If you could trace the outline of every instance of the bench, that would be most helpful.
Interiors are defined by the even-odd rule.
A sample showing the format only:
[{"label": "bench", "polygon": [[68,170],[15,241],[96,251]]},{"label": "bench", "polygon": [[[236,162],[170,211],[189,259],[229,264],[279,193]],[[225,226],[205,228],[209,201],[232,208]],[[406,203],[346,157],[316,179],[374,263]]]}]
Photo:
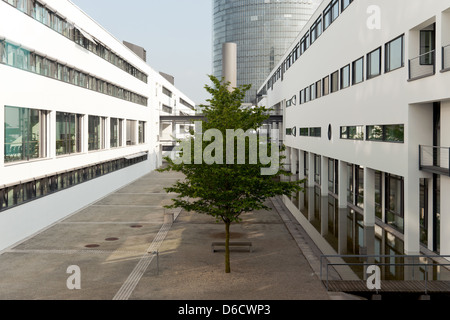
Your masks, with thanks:
[{"label": "bench", "polygon": [[[249,251],[252,252],[252,242],[230,242],[229,245],[230,249],[233,247],[248,247]],[[213,253],[217,251],[219,251],[214,248],[217,247],[225,247],[225,242],[213,242],[211,245],[212,251]]]}]

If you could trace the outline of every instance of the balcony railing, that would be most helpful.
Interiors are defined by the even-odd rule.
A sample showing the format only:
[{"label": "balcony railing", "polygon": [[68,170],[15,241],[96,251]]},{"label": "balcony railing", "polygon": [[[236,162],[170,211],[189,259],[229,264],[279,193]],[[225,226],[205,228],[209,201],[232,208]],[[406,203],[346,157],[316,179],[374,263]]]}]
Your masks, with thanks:
[{"label": "balcony railing", "polygon": [[446,147],[424,146],[419,146],[419,157],[420,169],[427,172],[450,176],[450,148]]},{"label": "balcony railing", "polygon": [[423,54],[413,59],[409,60],[409,81],[415,80],[429,76],[434,75],[436,69],[435,56],[435,52],[434,50]]},{"label": "balcony railing", "polygon": [[442,71],[449,71],[450,69],[450,45],[449,45],[442,47]]}]

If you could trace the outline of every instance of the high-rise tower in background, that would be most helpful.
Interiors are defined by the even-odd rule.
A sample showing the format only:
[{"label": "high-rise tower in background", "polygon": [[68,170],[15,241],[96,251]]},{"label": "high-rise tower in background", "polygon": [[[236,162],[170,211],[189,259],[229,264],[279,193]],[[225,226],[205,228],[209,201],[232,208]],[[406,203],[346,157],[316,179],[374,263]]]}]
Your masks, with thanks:
[{"label": "high-rise tower in background", "polygon": [[256,99],[256,92],[275,65],[282,57],[322,0],[214,0],[213,9],[213,75],[219,78],[222,77],[222,44],[228,42],[233,42],[237,44],[237,85],[251,84],[252,88],[245,99],[245,103],[253,103]]}]

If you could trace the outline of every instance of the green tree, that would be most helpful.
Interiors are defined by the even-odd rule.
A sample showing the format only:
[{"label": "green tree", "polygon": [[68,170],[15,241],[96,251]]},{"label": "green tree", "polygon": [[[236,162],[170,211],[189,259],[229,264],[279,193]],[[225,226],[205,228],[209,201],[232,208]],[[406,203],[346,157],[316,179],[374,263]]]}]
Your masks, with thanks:
[{"label": "green tree", "polygon": [[[222,221],[225,225],[225,272],[230,274],[230,227],[232,223],[242,222],[241,215],[246,212],[263,209],[271,210],[264,202],[269,198],[279,195],[289,195],[302,190],[301,184],[305,181],[281,181],[280,176],[291,176],[283,168],[283,162],[284,156],[280,156],[278,143],[272,144],[258,134],[258,130],[269,117],[266,107],[242,107],[242,101],[250,88],[249,84],[237,88],[229,89],[229,84],[210,75],[213,86],[206,85],[205,88],[213,97],[207,101],[211,104],[202,106],[205,118],[201,123],[202,132],[191,131],[191,135],[187,140],[179,142],[184,146],[180,156],[184,161],[175,161],[166,156],[167,166],[158,171],[174,171],[184,173],[185,179],[177,182],[171,187],[164,189],[168,192],[176,193],[177,197],[173,199],[173,203],[165,208],[182,208],[187,211],[210,215],[218,222]],[[209,143],[202,134],[209,130],[213,130],[218,134],[211,138]],[[278,158],[274,161],[273,156],[271,163],[262,160],[264,151],[266,156],[275,153]],[[263,170],[273,169],[273,163],[279,164],[271,174],[262,174]],[[197,155],[210,155],[209,159],[193,160]],[[236,134],[229,139],[230,130]],[[227,141],[218,138],[227,136]],[[260,156],[255,159],[256,150]]]}]

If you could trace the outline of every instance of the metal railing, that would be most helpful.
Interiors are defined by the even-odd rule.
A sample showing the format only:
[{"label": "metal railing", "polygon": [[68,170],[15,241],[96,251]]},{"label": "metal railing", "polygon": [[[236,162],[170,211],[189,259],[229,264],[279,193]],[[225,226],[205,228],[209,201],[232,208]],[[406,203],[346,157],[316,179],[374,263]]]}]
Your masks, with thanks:
[{"label": "metal railing", "polygon": [[436,70],[435,56],[436,56],[435,50],[422,54],[419,56],[410,60],[409,61],[409,80],[414,80],[429,76],[434,75]]},{"label": "metal railing", "polygon": [[[436,280],[430,280],[429,271],[437,267],[444,267],[445,269],[440,271],[440,275],[442,275],[444,271],[448,271],[448,279],[445,281],[450,281],[450,256],[438,255],[322,255],[320,258],[320,280],[325,282],[326,289],[329,291],[329,280],[330,266],[335,267],[341,266],[344,267],[362,267],[362,276],[358,280],[366,280],[366,271],[369,266],[376,266],[380,267],[385,266],[392,266],[405,268],[406,267],[412,267],[412,271],[408,280],[409,281],[423,282],[423,290],[425,294],[428,294],[429,283]],[[419,272],[418,275],[424,275],[424,279],[417,277],[415,272],[418,268],[422,268],[424,272],[423,273]],[[404,260],[409,262],[381,262],[387,260]],[[344,259],[357,259],[361,262],[345,262]],[[323,279],[323,272],[324,264],[326,264],[326,279]],[[330,259],[339,260],[336,262],[331,262]],[[382,281],[386,281],[386,279],[379,279]],[[357,277],[356,273],[353,274]],[[371,291],[369,288],[367,291]]]},{"label": "metal railing", "polygon": [[450,175],[450,147],[425,146],[421,145],[419,147],[419,160],[420,170],[429,170],[440,171],[441,173]]}]

